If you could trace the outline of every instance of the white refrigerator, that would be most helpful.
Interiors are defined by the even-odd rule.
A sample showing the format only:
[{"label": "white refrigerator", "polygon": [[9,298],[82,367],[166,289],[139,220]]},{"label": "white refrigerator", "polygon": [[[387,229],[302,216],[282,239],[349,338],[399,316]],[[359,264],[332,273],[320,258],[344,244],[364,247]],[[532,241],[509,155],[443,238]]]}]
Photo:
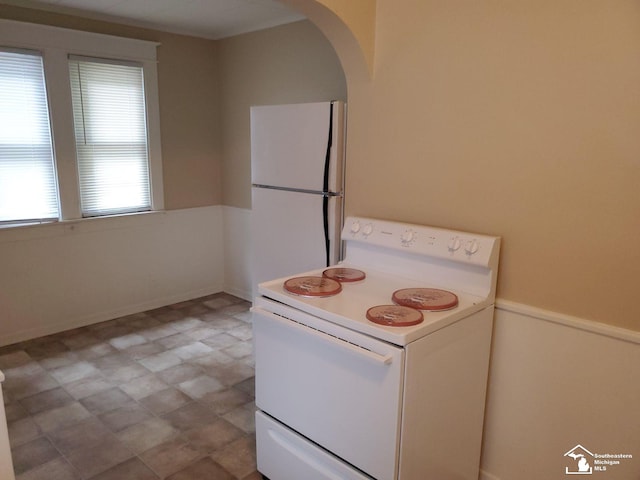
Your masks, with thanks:
[{"label": "white refrigerator", "polygon": [[340,256],[340,233],[343,215],[345,128],[346,106],[342,101],[282,105],[254,106],[250,109],[251,127],[252,208],[251,217],[251,256],[253,296],[257,295],[257,285],[261,282],[335,264]]}]

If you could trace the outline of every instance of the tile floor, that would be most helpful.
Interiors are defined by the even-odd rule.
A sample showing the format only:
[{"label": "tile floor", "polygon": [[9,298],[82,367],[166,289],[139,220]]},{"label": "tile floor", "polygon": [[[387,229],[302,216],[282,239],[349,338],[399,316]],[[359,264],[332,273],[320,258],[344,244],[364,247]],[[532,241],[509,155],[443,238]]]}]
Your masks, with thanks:
[{"label": "tile floor", "polygon": [[18,480],[57,480],[84,479],[99,480],[158,479],[257,480],[262,477],[255,471],[254,374],[249,307],[247,302],[225,293],[206,297],[0,348],[0,368],[6,377],[3,387],[14,467]]}]

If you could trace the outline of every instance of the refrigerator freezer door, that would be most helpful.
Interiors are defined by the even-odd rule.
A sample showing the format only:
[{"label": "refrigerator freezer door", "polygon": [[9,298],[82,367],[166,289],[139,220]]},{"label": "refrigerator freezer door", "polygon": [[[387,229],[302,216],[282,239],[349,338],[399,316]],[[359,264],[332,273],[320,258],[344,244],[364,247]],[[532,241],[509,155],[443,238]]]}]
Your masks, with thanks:
[{"label": "refrigerator freezer door", "polygon": [[[251,151],[252,183],[256,184],[323,192],[327,186],[327,191],[338,192],[342,191],[342,175],[344,112],[344,105],[340,102],[322,102],[316,103],[251,107]],[[325,172],[329,139],[330,125],[332,130],[329,169]]]},{"label": "refrigerator freezer door", "polygon": [[[252,193],[251,234],[252,239],[253,295],[257,295],[257,284],[264,281],[296,274],[304,271],[321,268],[327,265],[327,259],[323,215],[324,196],[318,195],[253,187]],[[342,199],[338,197],[328,197],[328,205],[329,263],[333,264],[338,261],[339,249],[338,234]]]}]

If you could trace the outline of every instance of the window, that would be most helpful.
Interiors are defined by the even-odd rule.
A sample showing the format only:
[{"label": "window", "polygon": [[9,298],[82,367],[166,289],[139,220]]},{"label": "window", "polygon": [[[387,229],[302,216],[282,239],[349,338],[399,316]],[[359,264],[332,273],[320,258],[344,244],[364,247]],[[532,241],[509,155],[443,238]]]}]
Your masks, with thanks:
[{"label": "window", "polygon": [[89,216],[150,210],[151,205],[149,181],[143,69],[140,65],[70,57],[69,67],[74,116],[76,147],[82,211],[83,216]]},{"label": "window", "polygon": [[164,209],[159,111],[156,42],[92,33],[10,20],[0,19],[0,227],[17,224],[76,219]]},{"label": "window", "polygon": [[42,58],[38,52],[0,49],[0,223],[30,222],[57,219],[59,215],[58,198]]}]

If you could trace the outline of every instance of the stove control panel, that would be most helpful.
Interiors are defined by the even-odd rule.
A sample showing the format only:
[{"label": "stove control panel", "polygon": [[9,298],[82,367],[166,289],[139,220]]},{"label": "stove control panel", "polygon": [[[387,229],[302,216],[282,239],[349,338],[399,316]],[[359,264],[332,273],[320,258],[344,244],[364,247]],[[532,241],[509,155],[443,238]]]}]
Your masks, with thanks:
[{"label": "stove control panel", "polygon": [[429,257],[433,257],[486,266],[497,260],[500,238],[496,237],[425,226],[360,217],[348,217],[345,223],[342,234],[342,240],[347,243],[347,252],[350,244],[370,245],[393,249]]}]

